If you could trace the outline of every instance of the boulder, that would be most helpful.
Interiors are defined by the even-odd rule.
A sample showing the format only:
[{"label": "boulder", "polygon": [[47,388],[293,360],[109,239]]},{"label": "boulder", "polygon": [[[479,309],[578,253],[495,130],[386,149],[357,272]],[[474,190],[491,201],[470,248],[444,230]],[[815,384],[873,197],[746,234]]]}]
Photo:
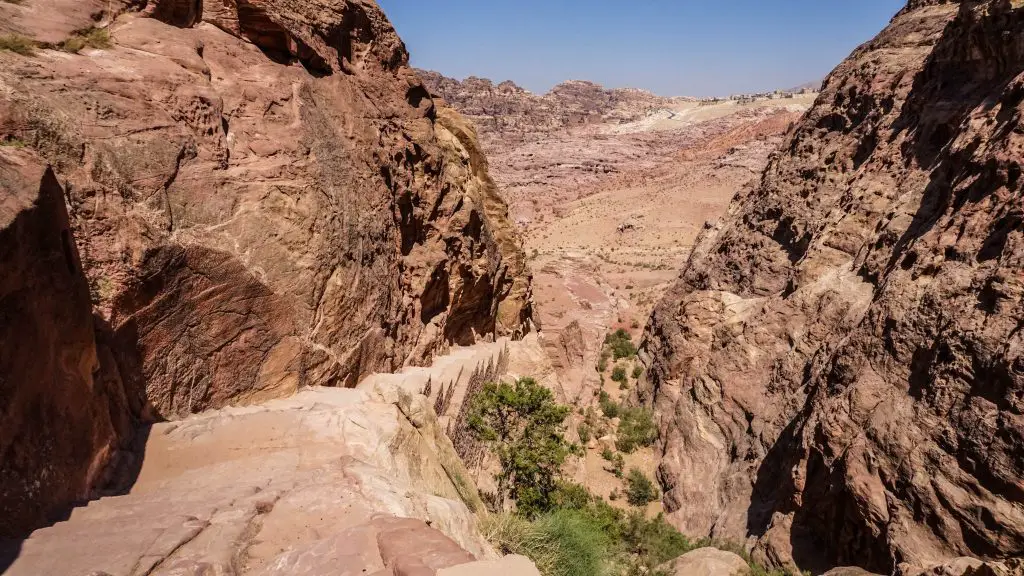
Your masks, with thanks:
[{"label": "boulder", "polygon": [[747,562],[737,554],[709,547],[705,547],[691,551],[662,566],[660,570],[664,571],[673,576],[734,576],[747,573],[749,569]]}]

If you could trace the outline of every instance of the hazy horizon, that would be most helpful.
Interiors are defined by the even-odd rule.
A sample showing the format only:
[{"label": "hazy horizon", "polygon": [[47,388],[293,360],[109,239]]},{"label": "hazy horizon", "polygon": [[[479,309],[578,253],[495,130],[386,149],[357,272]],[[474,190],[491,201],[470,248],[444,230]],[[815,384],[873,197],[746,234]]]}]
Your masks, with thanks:
[{"label": "hazy horizon", "polygon": [[905,0],[863,0],[852,6],[835,0],[734,0],[727,11],[703,2],[650,0],[625,7],[621,2],[598,0],[582,5],[577,1],[525,0],[515,3],[486,3],[475,0],[437,0],[429,4],[404,0],[378,0],[410,50],[412,65],[461,80],[473,75],[499,83],[508,79],[538,95],[567,80],[588,80],[610,88],[641,88],[662,96],[718,96],[792,88],[821,80],[859,45],[875,36],[905,4]]}]

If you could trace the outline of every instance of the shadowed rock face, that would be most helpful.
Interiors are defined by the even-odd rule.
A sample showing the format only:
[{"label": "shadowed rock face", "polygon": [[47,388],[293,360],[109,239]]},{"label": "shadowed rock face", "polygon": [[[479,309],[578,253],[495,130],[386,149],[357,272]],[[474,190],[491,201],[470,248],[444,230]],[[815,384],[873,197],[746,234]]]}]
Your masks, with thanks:
[{"label": "shadowed rock face", "polygon": [[[530,283],[524,259],[471,128],[453,111],[438,110],[408,63],[405,47],[375,3],[361,0],[230,0],[79,3],[71,0],[30,0],[0,6],[7,28],[52,44],[74,31],[108,23],[113,46],[74,54],[41,49],[32,58],[0,51],[0,142],[26,145],[67,205],[68,236],[77,244],[81,265],[59,327],[81,358],[106,359],[113,367],[98,373],[123,395],[112,408],[99,396],[56,398],[55,405],[73,401],[119,421],[176,419],[193,412],[280,397],[305,385],[354,386],[364,375],[427,363],[451,344],[470,344],[480,337],[521,334],[530,323]],[[75,448],[73,492],[88,493],[80,472],[103,445],[115,450],[128,436],[119,424],[114,433],[92,435],[92,450]],[[20,454],[35,448],[29,436],[6,435],[8,423],[24,416],[5,404],[3,449]],[[3,170],[0,185],[27,197],[40,189],[38,177],[17,179]],[[22,394],[36,375],[5,376],[4,394]],[[3,276],[27,255],[15,250],[0,261]],[[94,310],[101,326],[99,353],[88,337]],[[75,387],[87,386],[92,363],[82,361]],[[38,289],[40,311],[58,296]],[[83,416],[83,426],[102,424]],[[4,497],[26,499],[24,491]]]},{"label": "shadowed rock face", "polygon": [[46,518],[61,504],[90,496],[87,487],[96,479],[117,438],[131,432],[123,391],[118,382],[110,383],[100,373],[105,350],[98,350],[87,285],[64,203],[63,191],[55,176],[34,153],[0,147],[0,387],[0,462],[0,537]]},{"label": "shadowed rock face", "polygon": [[669,517],[686,532],[753,541],[756,555],[769,562],[812,568],[854,564],[880,573],[907,572],[959,556],[995,559],[1024,554],[1024,359],[1020,328],[1024,322],[1024,240],[1021,184],[1024,9],[1009,1],[910,3],[877,38],[861,47],[826,80],[823,93],[770,163],[759,184],[738,194],[723,222],[706,229],[677,285],[658,307],[646,331],[643,352],[650,363],[649,382],[641,392],[662,414],[662,480]]}]

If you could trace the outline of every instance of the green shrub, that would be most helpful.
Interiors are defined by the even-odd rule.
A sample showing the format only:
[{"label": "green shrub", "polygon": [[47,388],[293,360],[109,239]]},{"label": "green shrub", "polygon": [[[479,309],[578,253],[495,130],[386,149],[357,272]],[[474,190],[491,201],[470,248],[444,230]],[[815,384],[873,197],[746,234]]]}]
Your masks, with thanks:
[{"label": "green shrub", "polygon": [[577,430],[580,441],[585,444],[591,440],[592,434],[592,428],[586,421],[578,425]]},{"label": "green shrub", "polygon": [[113,45],[109,35],[109,31],[104,28],[90,28],[76,33],[60,44],[60,48],[66,52],[77,53],[87,47],[101,49],[109,48]]},{"label": "green shrub", "polygon": [[532,559],[543,576],[599,576],[608,572],[610,542],[601,527],[586,513],[573,510],[559,510],[530,522],[520,517],[511,515],[495,515],[482,521],[484,534],[504,554],[520,554]]},{"label": "green shrub", "polygon": [[30,38],[17,34],[8,34],[6,35],[0,35],[0,51],[8,51],[27,56],[31,56],[35,54],[36,46],[35,42]]},{"label": "green shrub", "polygon": [[612,473],[618,478],[623,478],[624,470],[624,464],[625,466],[624,457],[620,454],[616,453],[612,461]]},{"label": "green shrub", "polygon": [[610,352],[606,351],[602,351],[599,361],[597,365],[597,371],[602,373],[607,369],[608,361],[611,355]]},{"label": "green shrub", "polygon": [[651,480],[637,468],[631,468],[626,479],[626,494],[628,503],[633,506],[644,506],[659,499],[660,493]]},{"label": "green shrub", "polygon": [[590,504],[593,498],[585,486],[572,482],[559,482],[553,497],[556,509],[580,510],[587,508]]},{"label": "green shrub", "polygon": [[610,448],[605,447],[601,453],[602,458],[607,461],[611,462],[614,460],[615,454]]},{"label": "green shrub", "polygon": [[565,441],[563,423],[570,412],[570,408],[556,404],[550,390],[539,385],[532,378],[521,378],[513,383],[487,383],[472,400],[468,420],[470,431],[477,440],[487,443],[498,459],[500,470],[495,476],[499,501],[503,502],[508,498],[514,499],[518,510],[529,518],[552,509],[551,497],[556,488],[562,465],[574,448]]},{"label": "green shrub", "polygon": [[616,418],[619,414],[619,405],[613,401],[607,393],[602,390],[599,397],[599,405],[604,416],[608,418]]},{"label": "green shrub", "polygon": [[643,573],[651,573],[659,566],[696,548],[697,544],[692,542],[666,521],[663,514],[659,513],[653,520],[647,520],[641,511],[631,511],[623,525],[622,539],[629,551],[637,556],[638,562],[645,569]]},{"label": "green shrub", "polygon": [[637,351],[628,332],[620,328],[615,332],[607,335],[605,341],[605,345],[609,347],[615,360],[626,358],[630,358],[636,355]]},{"label": "green shrub", "polygon": [[71,53],[77,53],[86,47],[86,40],[84,37],[75,35],[69,38],[62,43],[60,47],[63,51]]},{"label": "green shrub", "polygon": [[613,370],[611,377],[612,380],[616,382],[623,383],[627,381],[627,375],[625,367],[618,364]]},{"label": "green shrub", "polygon": [[657,439],[658,432],[654,422],[652,412],[641,407],[633,408],[620,408],[618,412],[620,419],[617,435],[616,446],[619,451],[629,454],[640,448],[651,446]]},{"label": "green shrub", "polygon": [[643,368],[640,366],[635,366],[632,372],[632,375],[633,379],[639,379],[643,373]]},{"label": "green shrub", "polygon": [[628,381],[621,381],[619,385],[619,389],[621,390],[625,390],[629,389],[629,386]]}]

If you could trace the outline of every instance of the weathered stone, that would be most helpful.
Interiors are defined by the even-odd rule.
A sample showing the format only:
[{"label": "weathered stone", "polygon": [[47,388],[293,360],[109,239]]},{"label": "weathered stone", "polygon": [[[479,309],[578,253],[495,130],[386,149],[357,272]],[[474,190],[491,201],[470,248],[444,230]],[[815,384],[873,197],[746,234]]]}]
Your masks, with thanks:
[{"label": "weathered stone", "polygon": [[662,570],[673,576],[735,576],[747,573],[749,568],[745,560],[737,554],[709,547],[694,550],[681,556],[661,567]]},{"label": "weathered stone", "polygon": [[497,560],[487,560],[464,564],[443,569],[438,571],[438,576],[540,576],[540,573],[532,561],[523,556],[510,555]]},{"label": "weathered stone", "polygon": [[[71,576],[100,572],[115,576],[135,574],[211,574],[268,575],[369,573],[433,575],[439,569],[497,556],[476,530],[476,516],[467,505],[478,506],[479,498],[462,497],[473,485],[456,479],[467,475],[449,440],[436,434],[437,420],[428,409],[417,422],[409,419],[404,408],[388,398],[406,396],[399,385],[392,388],[382,383],[367,390],[310,388],[288,399],[271,401],[259,407],[231,408],[200,414],[181,421],[153,425],[144,435],[145,450],[137,480],[126,495],[104,498],[73,510],[68,520],[38,531],[24,541],[6,575],[64,574]],[[404,402],[426,404],[421,395]]]},{"label": "weathered stone", "polygon": [[[130,420],[161,421],[223,406],[264,402],[310,385],[352,386],[369,374],[425,364],[454,344],[466,345],[498,335],[517,336],[530,329],[530,280],[517,239],[468,125],[452,111],[438,110],[408,63],[404,46],[379,8],[366,0],[72,2],[68,0],[29,0],[0,4],[0,15],[15,14],[1,25],[53,45],[92,26],[106,27],[113,46],[74,54],[42,48],[32,58],[0,51],[0,142],[27,146],[69,213],[64,231],[54,216],[53,232],[81,254],[77,281],[57,277],[36,292],[40,326],[54,326],[50,344],[24,339],[18,362],[57,353],[70,390],[92,388],[92,396],[58,397],[49,409],[27,398],[42,391],[28,375],[4,376],[3,389],[18,401],[4,405],[2,449],[18,463],[18,490],[3,497],[33,504],[2,519],[22,526],[56,503],[87,496],[109,458],[116,458]],[[7,169],[0,176],[0,185],[26,202],[40,185]],[[57,421],[73,439],[54,455],[31,457]],[[8,260],[28,258],[28,252],[0,258],[0,273],[7,282],[35,281],[11,275]],[[57,407],[75,397],[81,412],[62,421]],[[44,497],[34,498],[36,481],[52,484]],[[48,465],[67,478],[49,481]],[[92,336],[91,311],[98,314],[96,337]],[[27,352],[33,345],[48,350],[34,356]],[[109,366],[90,375],[97,362]]]},{"label": "weathered stone", "polygon": [[29,151],[0,146],[0,423],[0,538],[17,536],[57,515],[68,502],[89,498],[91,487],[102,471],[104,461],[130,432],[127,407],[119,382],[111,383],[101,370],[88,287],[64,202],[64,191],[54,174],[37,155]]},{"label": "weathered stone", "polygon": [[662,480],[669,518],[687,533],[756,542],[754,556],[766,563],[822,571],[839,563],[888,574],[898,564],[902,573],[964,555],[994,560],[1024,554],[1024,437],[1021,327],[1024,274],[1020,168],[1024,58],[1024,10],[1016,2],[911,2],[877,38],[861,47],[828,77],[816,104],[796,126],[757,184],[738,195],[723,222],[706,229],[676,287],[657,309],[647,330],[642,352],[651,364],[641,396],[652,401],[662,416]]}]

